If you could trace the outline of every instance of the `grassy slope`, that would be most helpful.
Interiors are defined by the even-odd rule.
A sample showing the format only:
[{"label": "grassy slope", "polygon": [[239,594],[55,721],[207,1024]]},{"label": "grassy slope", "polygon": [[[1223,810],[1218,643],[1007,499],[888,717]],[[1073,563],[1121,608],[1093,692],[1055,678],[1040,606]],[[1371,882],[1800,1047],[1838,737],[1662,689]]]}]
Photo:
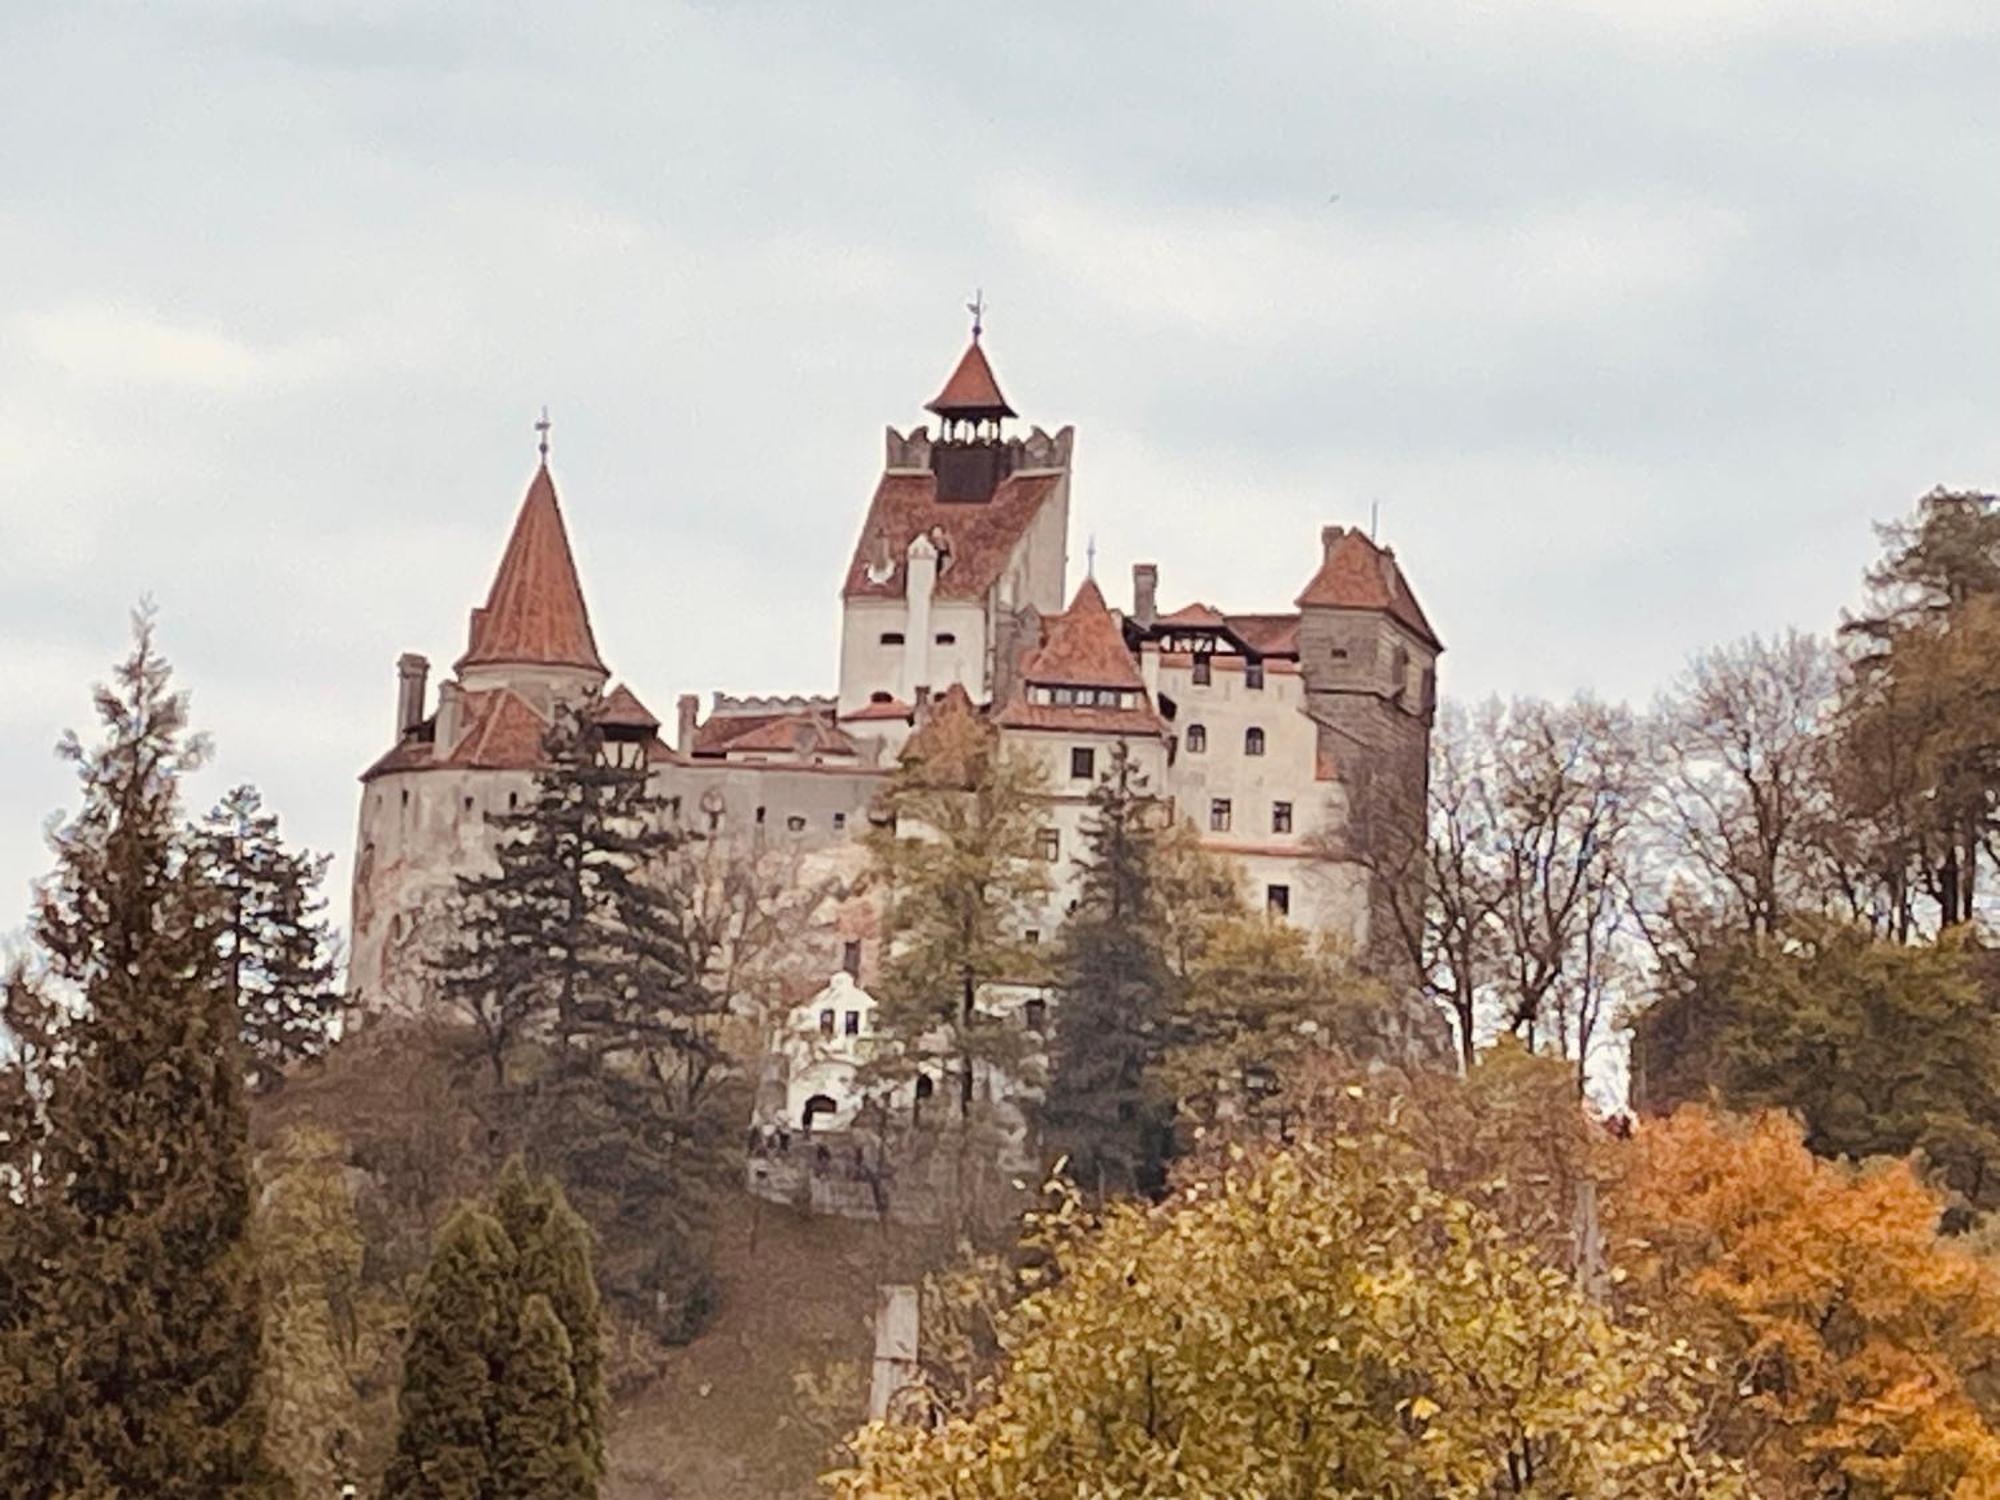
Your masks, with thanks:
[{"label": "grassy slope", "polygon": [[949,1257],[949,1242],[938,1232],[812,1217],[738,1195],[725,1208],[717,1257],[725,1302],[704,1336],[673,1353],[663,1377],[615,1412],[611,1437],[612,1475],[605,1500],[786,1500],[815,1494],[813,1479],[825,1456],[826,1436],[794,1397],[793,1377],[801,1370],[822,1371],[838,1361],[856,1362],[864,1379],[872,1350],[871,1323],[878,1284],[914,1280]]}]

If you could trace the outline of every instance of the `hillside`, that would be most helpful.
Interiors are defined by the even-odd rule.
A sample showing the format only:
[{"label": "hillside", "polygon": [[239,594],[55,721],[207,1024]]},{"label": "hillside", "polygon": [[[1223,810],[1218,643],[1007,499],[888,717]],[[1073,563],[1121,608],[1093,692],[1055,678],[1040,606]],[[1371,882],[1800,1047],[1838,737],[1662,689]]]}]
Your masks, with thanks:
[{"label": "hillside", "polygon": [[914,1279],[950,1255],[949,1240],[940,1232],[815,1218],[737,1194],[724,1209],[716,1260],[725,1298],[716,1319],[701,1339],[668,1354],[665,1372],[640,1395],[617,1405],[611,1436],[612,1472],[606,1500],[789,1500],[814,1494],[813,1478],[825,1457],[826,1436],[810,1407],[795,1396],[794,1375],[851,1360],[864,1378],[872,1351],[871,1321],[876,1289],[881,1282]]}]

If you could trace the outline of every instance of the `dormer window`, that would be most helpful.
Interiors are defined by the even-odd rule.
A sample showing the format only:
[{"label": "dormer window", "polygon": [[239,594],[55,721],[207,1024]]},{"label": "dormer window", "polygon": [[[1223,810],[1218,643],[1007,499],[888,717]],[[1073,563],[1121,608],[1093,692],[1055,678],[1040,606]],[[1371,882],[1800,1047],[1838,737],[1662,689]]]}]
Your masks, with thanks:
[{"label": "dormer window", "polygon": [[893,702],[893,696],[889,691],[879,690],[871,693],[870,702],[874,704],[887,704]]}]

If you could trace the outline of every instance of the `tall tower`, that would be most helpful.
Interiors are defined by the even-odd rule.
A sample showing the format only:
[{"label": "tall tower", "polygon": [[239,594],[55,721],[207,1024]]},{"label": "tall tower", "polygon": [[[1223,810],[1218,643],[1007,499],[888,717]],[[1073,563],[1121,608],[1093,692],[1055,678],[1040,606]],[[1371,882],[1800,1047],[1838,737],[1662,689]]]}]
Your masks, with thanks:
[{"label": "tall tower", "polygon": [[1298,598],[1300,672],[1306,688],[1306,711],[1318,728],[1320,761],[1342,788],[1347,802],[1336,852],[1371,872],[1366,954],[1379,973],[1408,973],[1413,965],[1402,934],[1422,893],[1422,851],[1426,828],[1430,733],[1435,709],[1437,658],[1443,648],[1397,564],[1394,553],[1355,528],[1323,527],[1321,564]]},{"label": "tall tower", "polygon": [[935,438],[926,427],[886,433],[885,465],[844,579],[838,714],[843,727],[886,750],[898,748],[921,702],[959,686],[977,704],[992,701],[1022,612],[1058,613],[1064,606],[1071,430],[1011,435],[1004,425],[1017,414],[1001,391],[975,321],[972,338],[927,410],[939,420]]}]

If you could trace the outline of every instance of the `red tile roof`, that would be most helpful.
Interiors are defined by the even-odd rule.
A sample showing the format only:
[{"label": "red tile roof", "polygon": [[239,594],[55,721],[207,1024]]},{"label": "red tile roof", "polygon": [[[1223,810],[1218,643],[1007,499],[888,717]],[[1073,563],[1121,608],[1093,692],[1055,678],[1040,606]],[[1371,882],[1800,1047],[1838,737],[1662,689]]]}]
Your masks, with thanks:
[{"label": "red tile roof", "polygon": [[857,756],[860,750],[854,740],[826,718],[812,713],[782,712],[771,714],[715,714],[697,728],[694,751],[697,756],[724,756],[735,753]]},{"label": "red tile roof", "polygon": [[1322,606],[1379,610],[1387,613],[1430,645],[1441,645],[1403,577],[1391,552],[1379,547],[1362,532],[1334,528],[1324,562],[1296,601],[1301,607]]},{"label": "red tile roof", "polygon": [[1144,690],[1144,680],[1132,658],[1117,620],[1112,616],[1094,579],[1086,578],[1067,611],[1043,621],[1043,644],[1027,656],[1021,666],[1022,679],[1028,683]]},{"label": "red tile roof", "polygon": [[660,723],[626,685],[620,684],[605,698],[597,716],[597,722],[604,725],[628,728],[657,729]]},{"label": "red tile roof", "polygon": [[910,720],[914,715],[913,706],[893,698],[885,702],[872,702],[842,717],[846,721]]},{"label": "red tile roof", "polygon": [[1158,618],[1157,624],[1213,628],[1223,627],[1226,623],[1222,614],[1206,604],[1197,601],[1171,613]]},{"label": "red tile roof", "polygon": [[1300,616],[1296,613],[1283,614],[1234,614],[1226,617],[1226,625],[1251,648],[1266,656],[1296,655],[1299,649]]},{"label": "red tile roof", "polygon": [[484,606],[472,610],[468,649],[456,667],[497,663],[523,663],[573,666],[606,671],[598,654],[552,479],[545,464],[532,480]]},{"label": "red tile roof", "polygon": [[860,534],[843,591],[843,598],[904,596],[906,555],[910,543],[920,534],[931,536],[944,552],[935,590],[940,599],[981,600],[997,581],[1013,551],[1063,476],[1047,472],[1010,474],[999,483],[990,500],[974,503],[938,502],[934,473],[889,472],[882,476]]},{"label": "red tile roof", "polygon": [[1136,736],[1161,736],[1167,732],[1165,723],[1150,706],[1127,708],[1031,703],[1018,694],[994,715],[993,722],[1004,728]]},{"label": "red tile roof", "polygon": [[939,395],[926,405],[926,409],[942,417],[1011,417],[1017,414],[1006,402],[980,344],[976,338],[967,348]]}]

